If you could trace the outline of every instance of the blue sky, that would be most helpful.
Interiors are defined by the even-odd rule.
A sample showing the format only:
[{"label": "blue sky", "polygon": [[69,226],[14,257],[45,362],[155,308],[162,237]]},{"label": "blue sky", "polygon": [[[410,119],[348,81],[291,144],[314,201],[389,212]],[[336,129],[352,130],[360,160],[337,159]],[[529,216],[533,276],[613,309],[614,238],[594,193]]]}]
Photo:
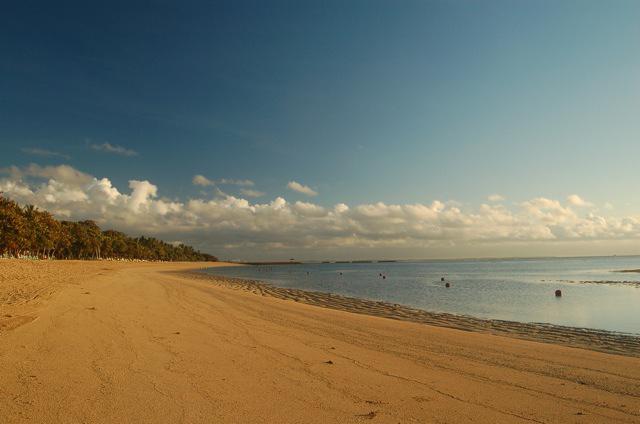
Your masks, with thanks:
[{"label": "blue sky", "polygon": [[[0,150],[0,167],[66,164],[99,178],[106,177],[123,192],[130,180],[148,180],[158,187],[158,196],[186,201],[212,188],[192,185],[196,173],[211,179],[250,179],[264,196],[251,201],[266,202],[285,194],[289,201],[308,197],[286,189],[287,182],[298,181],[320,193],[312,201],[326,207],[375,203],[404,204],[454,201],[474,209],[496,192],[515,204],[537,197],[564,199],[575,192],[595,205],[611,204],[620,215],[640,212],[640,200],[637,196],[640,123],[640,3],[633,1],[351,1],[321,2],[292,1],[180,2],[22,2],[5,5],[0,20]],[[106,145],[137,153],[128,155],[91,147]],[[240,196],[238,186],[219,186],[228,193]]]}]

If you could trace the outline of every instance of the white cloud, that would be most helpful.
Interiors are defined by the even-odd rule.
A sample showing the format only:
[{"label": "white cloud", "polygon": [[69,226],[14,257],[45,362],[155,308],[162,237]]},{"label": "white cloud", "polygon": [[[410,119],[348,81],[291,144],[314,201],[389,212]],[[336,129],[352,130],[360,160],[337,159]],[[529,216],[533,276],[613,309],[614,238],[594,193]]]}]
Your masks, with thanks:
[{"label": "white cloud", "polygon": [[215,182],[203,176],[198,174],[193,177],[192,182],[194,185],[203,186],[203,187],[215,185]]},{"label": "white cloud", "polygon": [[46,157],[57,157],[69,160],[70,158],[68,155],[57,152],[52,151],[45,149],[34,147],[36,148],[21,148],[21,152],[31,155]]},{"label": "white cloud", "polygon": [[138,155],[136,151],[117,145],[113,145],[107,142],[100,144],[91,144],[90,146],[93,150],[120,155],[129,157]]},{"label": "white cloud", "polygon": [[251,189],[246,189],[244,188],[240,190],[241,194],[245,195],[245,196],[254,198],[261,197],[265,195],[265,193],[260,191]]},{"label": "white cloud", "polygon": [[522,203],[523,208],[528,212],[528,214],[544,223],[555,224],[570,221],[576,219],[577,217],[573,210],[567,207],[562,206],[559,201],[540,197]]},{"label": "white cloud", "polygon": [[349,206],[343,203],[340,203],[334,206],[334,212],[338,214],[345,213],[349,211]]},{"label": "white cloud", "polygon": [[145,181],[129,180],[129,187],[132,191],[128,204],[131,211],[135,212],[139,212],[142,207],[148,208],[150,204],[150,199],[157,197],[157,187],[149,182]]},{"label": "white cloud", "polygon": [[219,180],[212,180],[202,175],[198,174],[193,177],[192,182],[195,185],[204,186],[225,185],[234,185],[242,187],[252,187],[256,184],[252,181],[247,179],[242,180],[230,179],[223,178]]},{"label": "white cloud", "polygon": [[498,194],[491,194],[493,195],[489,195],[487,199],[492,202],[500,202],[505,200],[505,199],[502,195]]},{"label": "white cloud", "polygon": [[68,165],[48,166],[42,166],[35,164],[31,164],[27,166],[20,168],[13,166],[6,168],[0,168],[0,173],[9,174],[12,180],[27,178],[31,177],[36,178],[42,178],[53,179],[57,181],[71,185],[84,185],[91,181],[93,177],[90,175],[77,170]]},{"label": "white cloud", "polygon": [[295,181],[291,181],[287,184],[287,188],[288,188],[293,191],[304,194],[308,196],[316,196],[318,193],[309,187],[305,185],[303,185]]},{"label": "white cloud", "polygon": [[586,201],[576,194],[572,194],[567,197],[567,199],[568,203],[574,206],[581,207],[593,206],[592,203]]},{"label": "white cloud", "polygon": [[224,178],[219,180],[218,179],[217,183],[223,185],[234,185],[247,187],[251,187],[255,185],[253,181],[246,179],[243,180],[229,179]]},{"label": "white cloud", "polygon": [[483,204],[476,208],[467,209],[450,202],[444,203],[436,200],[427,204],[389,204],[381,202],[355,205],[341,203],[331,206],[299,201],[292,203],[281,197],[265,202],[255,202],[223,193],[214,199],[194,198],[183,202],[161,198],[161,189],[148,180],[129,180],[128,192],[115,188],[108,177],[97,178],[66,165],[45,167],[30,165],[22,168],[12,167],[1,169],[5,176],[0,178],[0,191],[23,204],[29,203],[49,210],[61,219],[94,219],[104,228],[113,228],[136,235],[145,234],[171,240],[180,240],[216,254],[255,257],[302,256],[304,251],[307,257],[338,252],[351,257],[358,252],[368,252],[372,255],[394,251],[403,252],[410,257],[424,257],[426,252],[440,252],[447,249],[478,254],[491,255],[504,245],[504,254],[512,254],[513,246],[562,245],[572,242],[607,241],[638,241],[640,237],[640,216],[619,217],[600,214],[585,202],[584,206],[564,205],[557,200],[538,197],[510,207],[500,204]]}]

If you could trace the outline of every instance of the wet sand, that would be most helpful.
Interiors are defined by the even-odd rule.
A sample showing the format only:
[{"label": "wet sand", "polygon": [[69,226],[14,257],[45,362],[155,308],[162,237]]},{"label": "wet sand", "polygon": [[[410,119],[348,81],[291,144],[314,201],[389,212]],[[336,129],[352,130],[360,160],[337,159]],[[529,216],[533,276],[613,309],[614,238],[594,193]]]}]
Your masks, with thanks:
[{"label": "wet sand", "polygon": [[601,280],[584,280],[580,281],[572,280],[556,280],[559,282],[574,284],[592,284],[599,285],[622,286],[629,286],[633,287],[640,288],[640,281],[631,281]]},{"label": "wet sand", "polygon": [[[462,330],[493,334],[549,343],[552,343],[609,353],[640,357],[640,337],[626,334],[594,329],[572,327],[540,323],[521,323],[512,321],[483,319],[455,314],[431,312],[391,303],[354,298],[335,294],[277,287],[257,280],[250,280],[210,275],[194,272],[184,274],[230,288],[248,291],[256,294],[350,312]],[[581,282],[585,283],[601,283],[599,282]]]},{"label": "wet sand", "polygon": [[[290,298],[280,298],[260,285],[243,286],[231,281],[211,281],[179,273],[202,264],[133,264],[98,262],[52,262],[0,261],[0,356],[0,423],[100,423],[123,422],[166,423],[479,423],[599,423],[640,421],[640,358],[495,335],[478,328],[468,331],[370,315],[386,306],[365,305],[346,299],[329,302],[346,304],[342,311],[327,304],[320,307]],[[309,302],[328,303],[317,295],[305,294]],[[347,308],[365,309],[359,313],[348,312]]]}]

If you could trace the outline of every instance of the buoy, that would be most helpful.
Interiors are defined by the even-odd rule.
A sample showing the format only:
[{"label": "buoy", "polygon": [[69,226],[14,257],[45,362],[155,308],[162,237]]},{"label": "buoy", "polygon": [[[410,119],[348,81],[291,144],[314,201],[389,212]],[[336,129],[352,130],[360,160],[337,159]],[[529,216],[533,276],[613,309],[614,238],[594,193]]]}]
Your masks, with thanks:
[{"label": "buoy", "polygon": [[445,285],[446,288],[449,288],[450,287],[450,283],[447,282]]},{"label": "buoy", "polygon": [[386,276],[384,274],[382,278],[385,279],[386,279]]},{"label": "buoy", "polygon": [[443,277],[441,277],[441,281],[444,282],[445,280],[445,278]]},{"label": "buoy", "polygon": [[562,291],[558,289],[558,290],[555,291],[555,296],[557,297],[561,297],[562,295]]}]

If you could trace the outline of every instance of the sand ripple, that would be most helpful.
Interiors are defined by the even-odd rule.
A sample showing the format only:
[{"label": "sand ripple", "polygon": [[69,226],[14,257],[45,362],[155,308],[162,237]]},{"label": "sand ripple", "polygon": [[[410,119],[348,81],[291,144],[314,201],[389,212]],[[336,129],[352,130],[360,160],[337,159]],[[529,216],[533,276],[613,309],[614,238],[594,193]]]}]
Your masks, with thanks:
[{"label": "sand ripple", "polygon": [[455,314],[431,312],[391,303],[348,297],[336,294],[277,287],[260,281],[208,275],[191,271],[190,276],[211,281],[216,284],[261,295],[344,311],[456,329],[460,330],[486,333],[557,344],[615,354],[640,357],[640,337],[632,335],[601,330],[563,326],[541,323],[523,323],[500,320],[490,320]]}]

